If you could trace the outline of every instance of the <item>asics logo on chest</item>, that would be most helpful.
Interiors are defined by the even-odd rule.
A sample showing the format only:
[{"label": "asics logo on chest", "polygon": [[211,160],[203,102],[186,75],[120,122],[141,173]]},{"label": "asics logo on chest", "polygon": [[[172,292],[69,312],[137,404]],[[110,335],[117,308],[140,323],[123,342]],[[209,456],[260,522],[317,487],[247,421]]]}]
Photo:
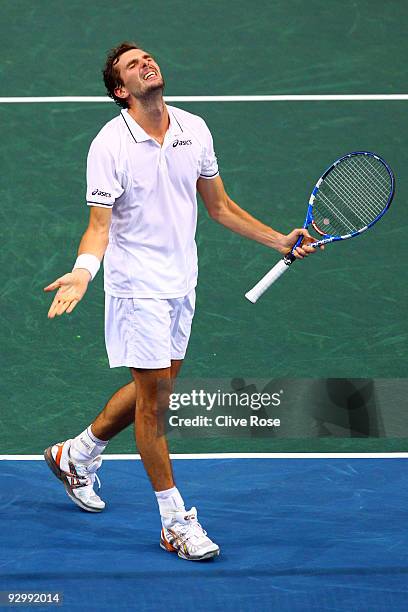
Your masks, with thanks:
[{"label": "asics logo on chest", "polygon": [[173,145],[172,145],[174,148],[180,145],[192,145],[192,141],[190,140],[180,140],[176,139],[173,143]]}]

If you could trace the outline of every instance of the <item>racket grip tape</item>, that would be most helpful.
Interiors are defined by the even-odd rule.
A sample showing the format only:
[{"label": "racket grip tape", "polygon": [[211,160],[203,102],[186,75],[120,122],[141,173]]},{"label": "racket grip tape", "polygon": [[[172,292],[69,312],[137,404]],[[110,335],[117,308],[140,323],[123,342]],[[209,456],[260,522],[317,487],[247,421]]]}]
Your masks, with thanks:
[{"label": "racket grip tape", "polygon": [[277,263],[252,289],[245,294],[245,296],[250,302],[255,303],[263,294],[282,274],[288,270],[291,263],[292,263],[290,259],[284,258]]}]

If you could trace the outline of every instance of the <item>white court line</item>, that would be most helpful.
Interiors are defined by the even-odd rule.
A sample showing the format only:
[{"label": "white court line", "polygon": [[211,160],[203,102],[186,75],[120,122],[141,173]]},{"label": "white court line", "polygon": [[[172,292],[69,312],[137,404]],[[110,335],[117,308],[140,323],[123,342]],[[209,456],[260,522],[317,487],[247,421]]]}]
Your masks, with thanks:
[{"label": "white court line", "polygon": [[[265,101],[270,102],[295,101],[345,101],[408,100],[408,94],[309,94],[305,95],[301,94],[291,94],[287,95],[241,95],[189,96],[165,96],[165,101],[170,102],[260,102]],[[44,96],[42,97],[0,97],[0,103],[10,104],[21,103],[64,103],[68,102],[85,103],[99,103],[114,102],[107,96]]]},{"label": "white court line", "polygon": [[[190,460],[195,459],[276,459],[327,459],[333,458],[338,459],[383,459],[408,458],[408,452],[398,452],[392,453],[388,452],[368,453],[358,453],[354,452],[348,453],[295,453],[213,453],[191,454],[170,454],[171,459],[177,460],[178,459]],[[44,460],[43,455],[0,455],[0,460]],[[102,456],[104,460],[140,460],[140,455],[136,454],[107,454]]]}]

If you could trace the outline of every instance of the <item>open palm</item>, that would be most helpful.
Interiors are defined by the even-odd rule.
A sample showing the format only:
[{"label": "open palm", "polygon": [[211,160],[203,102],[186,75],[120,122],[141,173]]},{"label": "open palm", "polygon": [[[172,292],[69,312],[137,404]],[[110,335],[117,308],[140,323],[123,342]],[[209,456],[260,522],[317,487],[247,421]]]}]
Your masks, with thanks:
[{"label": "open palm", "polygon": [[58,290],[48,312],[48,318],[53,318],[66,312],[67,314],[71,313],[86,292],[90,278],[89,271],[82,269],[76,269],[73,273],[68,273],[57,279],[43,290],[47,292]]}]

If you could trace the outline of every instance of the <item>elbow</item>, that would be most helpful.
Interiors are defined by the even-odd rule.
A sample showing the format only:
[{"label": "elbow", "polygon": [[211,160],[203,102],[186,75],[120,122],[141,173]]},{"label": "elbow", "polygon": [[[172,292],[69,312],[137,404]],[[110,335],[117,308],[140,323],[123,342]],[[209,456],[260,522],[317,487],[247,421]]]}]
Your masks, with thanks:
[{"label": "elbow", "polygon": [[219,222],[221,217],[222,213],[219,209],[209,210],[209,217],[213,220]]},{"label": "elbow", "polygon": [[211,207],[209,210],[209,215],[212,220],[222,223],[228,215],[230,211],[229,199],[225,198],[224,200],[217,202],[215,206]]}]

